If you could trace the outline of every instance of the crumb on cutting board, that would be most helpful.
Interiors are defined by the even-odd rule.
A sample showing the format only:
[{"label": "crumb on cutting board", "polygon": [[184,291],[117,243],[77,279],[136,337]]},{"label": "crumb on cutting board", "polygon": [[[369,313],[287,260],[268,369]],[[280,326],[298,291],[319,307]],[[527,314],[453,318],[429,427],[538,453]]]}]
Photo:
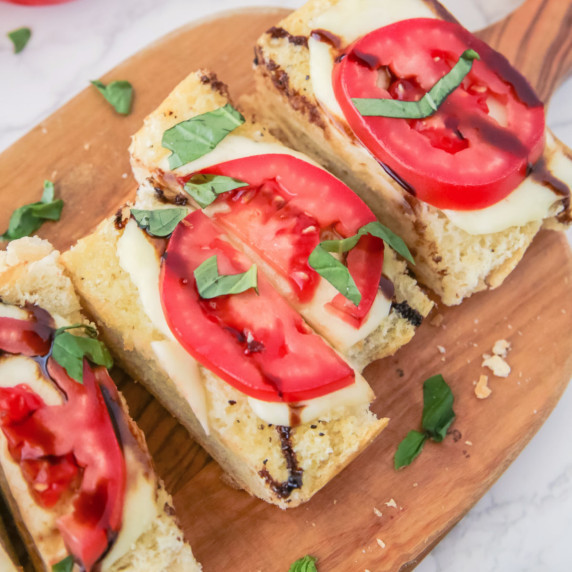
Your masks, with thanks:
[{"label": "crumb on cutting board", "polygon": [[474,389],[476,397],[479,399],[484,399],[490,396],[492,390],[488,386],[488,376],[484,375],[481,375]]}]

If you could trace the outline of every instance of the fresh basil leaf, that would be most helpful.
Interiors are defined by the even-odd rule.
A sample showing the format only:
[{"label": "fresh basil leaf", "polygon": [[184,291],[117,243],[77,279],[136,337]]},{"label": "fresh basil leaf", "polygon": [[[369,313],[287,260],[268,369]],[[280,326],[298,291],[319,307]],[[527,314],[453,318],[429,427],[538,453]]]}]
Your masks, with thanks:
[{"label": "fresh basil leaf", "polygon": [[213,150],[220,141],[245,121],[244,117],[228,103],[222,107],[191,118],[176,125],[164,132],[161,145],[172,152],[168,159],[170,168],[175,169],[200,157]]},{"label": "fresh basil leaf", "polygon": [[[56,330],[52,346],[52,357],[65,369],[69,376],[80,383],[83,383],[83,359],[86,358],[96,365],[100,365],[110,369],[113,365],[113,360],[106,346],[100,341],[92,337],[97,334],[94,329],[89,326],[79,324]],[[90,337],[82,337],[71,334],[65,330],[80,328],[85,330]]]},{"label": "fresh basil leaf", "polygon": [[290,567],[288,572],[317,572],[316,563],[318,559],[309,555],[306,555],[293,563]]},{"label": "fresh basil leaf", "polygon": [[378,221],[374,221],[361,227],[355,235],[343,239],[322,241],[314,250],[308,259],[309,265],[325,279],[329,282],[343,295],[357,306],[361,300],[361,295],[347,267],[329,253],[336,253],[341,254],[349,251],[357,245],[361,237],[368,234],[380,238],[399,254],[409,261],[415,264],[410,252],[403,240]]},{"label": "fresh basil leaf", "polygon": [[[358,306],[362,297],[347,267],[329,253],[322,247],[323,243],[319,243],[315,248],[310,255],[308,259],[309,265],[351,302]],[[328,243],[341,241],[324,241]]]},{"label": "fresh basil leaf", "polygon": [[358,111],[362,116],[381,116],[395,118],[419,119],[428,117],[434,114],[445,100],[462,82],[471,69],[475,59],[480,59],[478,53],[470,49],[462,53],[457,63],[447,74],[437,81],[433,87],[418,101],[403,101],[386,98],[352,98],[353,103]]},{"label": "fresh basil leaf", "polygon": [[12,42],[14,46],[14,53],[16,54],[21,52],[26,46],[31,37],[31,29],[27,27],[22,27],[9,32],[7,35]]},{"label": "fresh basil leaf", "polygon": [[70,555],[56,564],[52,565],[52,572],[72,572],[74,564],[73,557]]},{"label": "fresh basil leaf", "polygon": [[203,209],[216,200],[217,196],[223,193],[247,186],[250,184],[227,176],[207,174],[196,174],[191,177],[184,187],[185,190]]},{"label": "fresh basil leaf", "polygon": [[7,231],[0,236],[0,240],[10,241],[30,235],[37,231],[42,225],[44,221],[49,220],[56,221],[60,219],[63,203],[61,199],[54,200],[54,187],[51,181],[46,180],[44,183],[44,189],[41,201],[21,206],[12,213]]},{"label": "fresh basil leaf", "polygon": [[421,452],[427,437],[425,434],[418,431],[413,430],[408,432],[407,436],[400,443],[394,456],[394,468],[397,470],[405,466],[408,466]]},{"label": "fresh basil leaf", "polygon": [[169,208],[165,209],[147,210],[135,209],[131,209],[131,213],[139,226],[153,236],[160,237],[166,237],[171,235],[178,223],[185,218],[188,212],[186,208]]},{"label": "fresh basil leaf", "polygon": [[252,265],[247,272],[231,275],[220,275],[218,271],[217,256],[215,255],[206,260],[194,270],[194,274],[199,294],[203,299],[209,299],[223,295],[241,293],[253,287],[258,294],[257,273],[257,265]]},{"label": "fresh basil leaf", "polygon": [[114,81],[106,86],[100,80],[92,80],[91,82],[103,96],[114,108],[117,113],[128,116],[131,110],[133,95],[133,88],[130,82],[124,80]]},{"label": "fresh basil leaf", "polygon": [[437,442],[441,442],[445,437],[448,429],[455,418],[455,414],[452,407],[454,399],[451,389],[444,380],[442,375],[436,375],[424,381],[423,390],[424,405],[423,409],[422,426],[430,438]]}]

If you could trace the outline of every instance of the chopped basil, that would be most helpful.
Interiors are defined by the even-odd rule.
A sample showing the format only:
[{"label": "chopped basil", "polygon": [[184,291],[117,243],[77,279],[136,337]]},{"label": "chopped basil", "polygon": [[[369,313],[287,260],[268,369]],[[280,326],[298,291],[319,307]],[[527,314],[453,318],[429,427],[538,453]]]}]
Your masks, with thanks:
[{"label": "chopped basil", "polygon": [[[362,297],[347,267],[325,250],[320,242],[315,248],[310,255],[308,259],[309,265],[343,295],[358,307]],[[326,241],[330,243],[335,241]]]},{"label": "chopped basil", "polygon": [[46,180],[44,183],[44,189],[41,201],[21,206],[11,214],[8,230],[0,236],[0,240],[4,240],[9,241],[31,235],[41,227],[44,221],[49,220],[56,221],[60,219],[63,203],[61,199],[54,200],[54,184],[50,181]]},{"label": "chopped basil", "polygon": [[347,252],[355,247],[362,236],[368,234],[380,238],[399,254],[409,261],[415,264],[410,252],[402,239],[386,227],[377,221],[362,226],[355,235],[344,239],[322,241],[311,254],[308,260],[310,266],[315,270],[349,300],[357,306],[361,300],[361,295],[347,267],[329,253],[336,253],[341,254]]},{"label": "chopped basil", "polygon": [[200,157],[213,150],[219,142],[223,140],[227,135],[239,126],[243,124],[245,120],[243,116],[229,104],[214,110],[194,117],[188,120],[181,122],[164,132],[162,140],[163,147],[173,152],[169,157],[169,168],[175,169]]},{"label": "chopped basil", "polygon": [[70,555],[56,564],[52,565],[52,572],[72,572],[74,564],[73,557]]},{"label": "chopped basil", "polygon": [[415,431],[410,431],[399,445],[394,457],[394,464],[395,470],[408,465],[420,454],[426,440],[429,438],[440,443],[446,435],[448,429],[456,417],[452,407],[454,398],[451,390],[440,374],[427,379],[423,385],[423,393],[424,403],[422,421],[423,432]]},{"label": "chopped basil", "polygon": [[422,421],[422,426],[427,435],[437,442],[441,442],[445,437],[448,429],[456,417],[452,408],[454,398],[451,390],[441,375],[437,375],[425,380],[423,388],[424,403]]},{"label": "chopped basil", "polygon": [[14,53],[16,54],[21,52],[26,46],[31,37],[31,29],[27,27],[22,27],[9,32],[7,35],[12,42],[14,46]]},{"label": "chopped basil", "polygon": [[[65,369],[69,376],[80,383],[83,383],[83,359],[87,358],[94,364],[103,366],[109,369],[113,366],[113,360],[106,346],[100,341],[95,339],[97,332],[93,327],[81,324],[76,324],[71,326],[60,328],[55,331],[52,349],[52,357]],[[71,329],[84,329],[89,337],[76,336],[67,332]]]},{"label": "chopped basil", "polygon": [[92,80],[91,82],[103,96],[114,108],[119,114],[126,115],[130,114],[133,96],[133,88],[130,82],[124,80],[114,81],[106,86],[100,80]]},{"label": "chopped basil", "polygon": [[404,466],[409,465],[421,452],[427,436],[419,431],[411,430],[401,442],[398,447],[394,457],[394,468],[397,470]]},{"label": "chopped basil", "polygon": [[139,226],[153,236],[160,237],[167,237],[172,233],[179,222],[184,219],[188,211],[184,208],[169,208],[165,209],[147,210],[135,209],[131,209],[131,213]]},{"label": "chopped basil", "polygon": [[220,275],[218,271],[217,256],[215,255],[206,260],[194,270],[194,274],[199,294],[203,299],[209,299],[223,295],[241,293],[253,287],[258,294],[257,273],[257,265],[252,265],[247,272],[231,275]]},{"label": "chopped basil", "polygon": [[418,101],[403,101],[386,98],[352,98],[355,107],[362,116],[381,116],[395,118],[420,119],[428,117],[434,114],[445,100],[462,82],[471,69],[474,60],[481,58],[475,50],[469,49],[462,53],[457,63],[447,74],[437,81],[433,87]]},{"label": "chopped basil", "polygon": [[290,567],[288,572],[317,572],[316,561],[317,563],[317,558],[307,555],[293,563]]},{"label": "chopped basil", "polygon": [[184,187],[185,190],[203,209],[216,200],[217,196],[223,193],[250,185],[248,183],[226,176],[207,174],[196,174],[191,177]]}]

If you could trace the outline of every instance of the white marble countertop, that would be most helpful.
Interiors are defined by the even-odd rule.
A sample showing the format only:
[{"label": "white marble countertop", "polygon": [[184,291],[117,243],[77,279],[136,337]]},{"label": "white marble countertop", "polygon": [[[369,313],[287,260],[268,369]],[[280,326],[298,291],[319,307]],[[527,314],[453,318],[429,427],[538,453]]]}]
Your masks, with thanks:
[{"label": "white marble countertop", "polygon": [[[237,0],[76,0],[68,4],[42,8],[32,8],[0,3],[0,69],[2,73],[2,88],[0,92],[0,152],[7,147],[85,87],[89,80],[98,77],[155,39],[191,20],[238,6]],[[524,572],[567,572],[572,570],[572,453],[569,435],[572,412],[572,390],[570,387],[548,420],[518,458],[483,498],[417,568],[418,572]],[[449,0],[444,2],[469,29],[478,29],[500,18],[520,4],[521,0]],[[568,80],[550,101],[548,124],[562,140],[572,147],[572,81]],[[22,26],[32,27],[33,36],[25,51],[14,57],[6,32]],[[277,5],[294,8],[302,4],[304,0],[245,0],[246,5]],[[572,231],[567,235],[572,245]]]}]

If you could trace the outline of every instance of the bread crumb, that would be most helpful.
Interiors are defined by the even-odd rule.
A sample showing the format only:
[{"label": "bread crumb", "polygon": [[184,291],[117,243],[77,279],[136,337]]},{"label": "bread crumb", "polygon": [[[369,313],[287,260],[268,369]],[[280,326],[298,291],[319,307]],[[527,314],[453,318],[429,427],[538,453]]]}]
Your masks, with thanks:
[{"label": "bread crumb", "polygon": [[386,547],[385,543],[380,539],[378,537],[377,542],[378,544],[382,549]]},{"label": "bread crumb", "polygon": [[434,316],[430,322],[430,326],[438,327],[442,325],[444,318],[444,316],[440,313],[439,313]]},{"label": "bread crumb", "polygon": [[124,173],[121,175],[122,179],[127,179],[128,175],[127,173]]},{"label": "bread crumb", "polygon": [[474,389],[476,397],[479,399],[484,399],[489,397],[492,391],[488,386],[488,376],[484,375],[481,375]]},{"label": "bread crumb", "polygon": [[446,350],[444,346],[438,345],[437,346],[438,351],[442,354],[445,354],[446,352]]},{"label": "bread crumb", "polygon": [[86,143],[85,145],[84,143],[84,150],[87,151],[90,149],[90,143]]},{"label": "bread crumb", "polygon": [[397,506],[396,501],[392,498],[387,502],[385,502],[385,505],[389,507],[396,508],[397,508]]},{"label": "bread crumb", "polygon": [[47,128],[43,127],[42,127],[41,131],[43,134],[47,134],[48,132]]},{"label": "bread crumb", "polygon": [[373,511],[376,516],[381,517],[382,517],[382,512],[378,509],[375,507],[374,507]]},{"label": "bread crumb", "polygon": [[509,350],[511,349],[511,343],[504,339],[501,339],[496,341],[494,345],[492,350],[494,355],[500,356],[504,359],[507,355]]},{"label": "bread crumb", "polygon": [[413,487],[417,487],[418,485],[418,484],[416,481],[414,484],[413,482]]},{"label": "bread crumb", "polygon": [[471,441],[467,440],[465,442],[466,445],[471,446],[474,444]]},{"label": "bread crumb", "polygon": [[506,378],[510,373],[511,369],[509,365],[501,356],[497,355],[492,356],[488,356],[484,353],[483,358],[482,366],[488,368],[492,371],[494,375],[498,377],[502,377]]}]

